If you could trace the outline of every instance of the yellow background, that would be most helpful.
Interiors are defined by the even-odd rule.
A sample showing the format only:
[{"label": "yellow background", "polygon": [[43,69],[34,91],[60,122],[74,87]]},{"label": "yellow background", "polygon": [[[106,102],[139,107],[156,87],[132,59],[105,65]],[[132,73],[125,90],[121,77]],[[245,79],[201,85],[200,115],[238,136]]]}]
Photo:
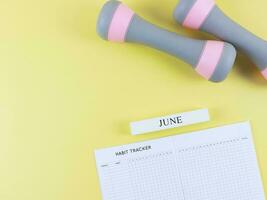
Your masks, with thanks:
[{"label": "yellow background", "polygon": [[[103,41],[97,35],[95,29],[97,16],[105,0],[0,0],[0,200],[97,200],[101,199],[93,151],[94,149],[171,135],[247,120],[251,120],[263,179],[267,190],[267,85],[256,69],[245,56],[239,55],[234,69],[226,81],[219,84],[209,83],[198,76],[190,66],[175,58],[143,46],[130,44],[114,44]],[[210,109],[212,121],[208,123],[136,137],[131,136],[128,128],[129,122],[141,119],[206,107]],[[267,39],[266,10],[267,0],[217,0],[218,5],[236,21],[263,38]],[[156,24],[185,35],[201,39],[212,38],[207,35],[182,29],[172,18],[172,12],[176,4],[176,0],[124,0],[127,4],[143,17]]]}]

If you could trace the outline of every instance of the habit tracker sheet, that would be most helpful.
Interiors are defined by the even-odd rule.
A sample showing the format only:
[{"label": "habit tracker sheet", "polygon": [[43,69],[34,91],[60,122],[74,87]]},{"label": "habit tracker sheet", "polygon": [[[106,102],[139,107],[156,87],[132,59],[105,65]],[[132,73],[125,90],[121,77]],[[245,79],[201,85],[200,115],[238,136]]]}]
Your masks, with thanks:
[{"label": "habit tracker sheet", "polygon": [[154,140],[95,151],[96,160],[102,193],[104,200],[265,200],[264,192],[252,137],[250,124],[246,122],[237,124],[195,132],[187,134],[163,138]]}]

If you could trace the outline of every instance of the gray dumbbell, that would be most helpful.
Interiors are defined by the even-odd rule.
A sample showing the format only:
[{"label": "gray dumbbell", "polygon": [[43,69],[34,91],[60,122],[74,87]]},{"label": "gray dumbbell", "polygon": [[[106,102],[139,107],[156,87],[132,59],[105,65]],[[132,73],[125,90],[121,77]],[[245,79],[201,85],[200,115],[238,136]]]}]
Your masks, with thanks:
[{"label": "gray dumbbell", "polygon": [[97,27],[98,33],[103,39],[116,42],[131,42],[144,44],[170,54],[183,60],[192,65],[201,76],[211,81],[216,82],[223,81],[231,70],[236,57],[236,50],[231,44],[218,41],[205,41],[192,39],[181,36],[158,27],[146,21],[137,15],[130,9],[119,1],[111,0],[104,5],[99,16]]},{"label": "gray dumbbell", "polygon": [[180,0],[180,2],[177,6],[175,10],[174,15],[175,19],[184,26],[190,28],[202,30],[217,36],[223,40],[231,43],[249,56],[259,69],[266,80],[267,78],[267,42],[251,33],[233,21],[222,12],[215,4],[214,0]]}]

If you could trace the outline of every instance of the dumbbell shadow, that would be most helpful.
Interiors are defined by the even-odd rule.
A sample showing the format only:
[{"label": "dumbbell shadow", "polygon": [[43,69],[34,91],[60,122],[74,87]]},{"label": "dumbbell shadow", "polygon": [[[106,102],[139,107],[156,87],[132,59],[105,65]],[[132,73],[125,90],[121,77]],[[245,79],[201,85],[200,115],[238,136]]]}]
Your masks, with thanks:
[{"label": "dumbbell shadow", "polygon": [[240,52],[237,55],[237,57],[235,65],[236,66],[234,71],[232,72],[240,74],[242,76],[246,78],[243,80],[247,80],[251,82],[249,83],[253,83],[259,86],[263,86],[265,88],[267,84],[266,80],[259,74],[257,69],[255,65],[244,53]]}]

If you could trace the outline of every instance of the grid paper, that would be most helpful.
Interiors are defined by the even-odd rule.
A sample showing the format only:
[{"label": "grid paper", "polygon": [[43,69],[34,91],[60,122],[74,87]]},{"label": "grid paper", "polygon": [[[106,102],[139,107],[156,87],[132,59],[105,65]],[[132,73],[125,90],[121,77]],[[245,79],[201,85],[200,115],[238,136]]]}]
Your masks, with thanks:
[{"label": "grid paper", "polygon": [[175,136],[112,148],[95,151],[97,166],[103,198],[105,200],[265,200],[264,193],[251,132],[250,124],[247,122],[196,132],[190,134]]}]

